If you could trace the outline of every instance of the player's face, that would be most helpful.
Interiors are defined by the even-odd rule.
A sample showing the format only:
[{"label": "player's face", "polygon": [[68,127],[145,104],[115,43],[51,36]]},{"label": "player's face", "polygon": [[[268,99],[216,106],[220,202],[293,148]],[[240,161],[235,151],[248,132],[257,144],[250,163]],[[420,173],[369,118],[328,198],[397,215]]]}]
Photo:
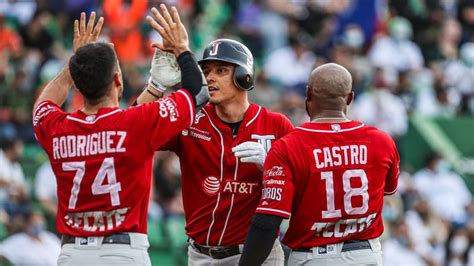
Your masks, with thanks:
[{"label": "player's face", "polygon": [[203,66],[203,71],[207,81],[209,90],[210,98],[210,103],[215,105],[224,104],[231,101],[237,97],[240,93],[239,88],[237,88],[233,81],[234,65],[229,63],[218,61],[208,61]]}]

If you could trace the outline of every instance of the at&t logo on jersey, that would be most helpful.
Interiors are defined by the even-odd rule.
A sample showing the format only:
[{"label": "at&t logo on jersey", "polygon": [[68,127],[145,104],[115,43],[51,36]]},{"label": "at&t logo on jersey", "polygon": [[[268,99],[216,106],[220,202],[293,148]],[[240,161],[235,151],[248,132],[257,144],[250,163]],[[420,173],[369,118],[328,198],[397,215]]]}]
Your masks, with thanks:
[{"label": "at&t logo on jersey", "polygon": [[215,196],[220,192],[224,193],[237,194],[252,194],[256,192],[259,185],[259,183],[255,182],[242,182],[230,180],[227,180],[221,183],[217,177],[212,176],[208,176],[203,180],[202,184],[202,188],[205,194],[209,196]]},{"label": "at&t logo on jersey", "polygon": [[230,181],[225,182],[225,184],[222,191],[223,193],[242,194],[253,194],[256,190],[257,185],[258,187],[258,183],[232,181],[228,180]]},{"label": "at&t logo on jersey", "polygon": [[207,176],[203,181],[202,186],[203,190],[207,195],[212,196],[217,195],[220,189],[220,182],[218,178],[213,176]]}]

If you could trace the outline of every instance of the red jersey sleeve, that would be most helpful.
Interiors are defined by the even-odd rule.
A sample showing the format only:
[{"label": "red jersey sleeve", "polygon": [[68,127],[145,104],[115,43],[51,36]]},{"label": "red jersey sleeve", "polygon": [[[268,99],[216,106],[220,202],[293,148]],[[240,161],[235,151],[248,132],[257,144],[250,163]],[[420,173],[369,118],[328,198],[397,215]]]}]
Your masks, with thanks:
[{"label": "red jersey sleeve", "polygon": [[284,136],[294,129],[294,127],[291,122],[286,116],[282,115],[282,123],[280,127],[279,127],[281,131],[281,135],[279,136]]},{"label": "red jersey sleeve", "polygon": [[179,134],[173,137],[158,149],[161,151],[171,151],[177,153],[179,152],[180,142],[180,138],[181,134]]},{"label": "red jersey sleeve", "polygon": [[392,162],[390,170],[388,172],[385,182],[384,194],[386,195],[390,195],[394,194],[397,190],[398,182],[398,178],[400,173],[399,166],[400,160],[398,152],[395,143],[390,137],[390,141],[392,153]]},{"label": "red jersey sleeve", "polygon": [[190,94],[184,90],[179,90],[168,97],[160,99],[155,102],[138,106],[136,107],[141,109],[140,119],[144,119],[149,123],[152,143],[152,149],[156,151],[164,144],[173,137],[179,134],[184,129],[190,126],[194,120],[195,108]]},{"label": "red jersey sleeve", "polygon": [[287,159],[287,153],[282,141],[277,141],[270,151],[267,157],[264,165],[263,180],[263,187],[261,200],[256,210],[256,213],[270,214],[286,218],[290,217],[294,191],[293,178]]},{"label": "red jersey sleeve", "polygon": [[38,141],[45,149],[50,148],[46,144],[48,137],[51,133],[52,128],[54,128],[55,122],[59,121],[68,114],[62,110],[59,106],[52,102],[48,100],[41,102],[36,108],[33,113],[33,124],[35,136]]}]

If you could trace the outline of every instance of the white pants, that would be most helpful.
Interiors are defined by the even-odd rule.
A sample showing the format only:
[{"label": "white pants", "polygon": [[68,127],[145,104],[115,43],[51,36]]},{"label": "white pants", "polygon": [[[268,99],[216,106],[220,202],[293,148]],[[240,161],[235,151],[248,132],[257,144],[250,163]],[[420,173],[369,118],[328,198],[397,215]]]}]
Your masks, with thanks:
[{"label": "white pants", "polygon": [[371,248],[369,249],[364,249],[341,252],[342,250],[343,243],[330,245],[334,247],[334,252],[329,252],[326,254],[318,254],[317,248],[313,248],[312,252],[302,252],[292,251],[290,255],[288,264],[289,266],[298,265],[308,265],[306,266],[315,265],[327,266],[364,265],[375,265],[379,266],[383,265],[381,246],[379,239],[377,238],[369,240]]},{"label": "white pants", "polygon": [[[236,255],[232,256],[222,259],[214,259],[206,254],[202,254],[189,244],[188,249],[188,266],[233,266],[238,265],[239,259],[240,261],[241,254]],[[276,240],[271,251],[269,255],[262,265],[269,266],[284,266],[284,254],[279,240]],[[242,252],[243,245],[241,245],[240,249]]]},{"label": "white pants", "polygon": [[126,244],[101,244],[103,237],[96,237],[95,245],[91,244],[87,245],[73,244],[63,244],[58,260],[58,266],[68,266],[105,265],[103,266],[111,265],[137,265],[149,266],[151,263],[147,250],[149,246],[147,235],[138,233],[129,233],[130,237],[130,245]]}]

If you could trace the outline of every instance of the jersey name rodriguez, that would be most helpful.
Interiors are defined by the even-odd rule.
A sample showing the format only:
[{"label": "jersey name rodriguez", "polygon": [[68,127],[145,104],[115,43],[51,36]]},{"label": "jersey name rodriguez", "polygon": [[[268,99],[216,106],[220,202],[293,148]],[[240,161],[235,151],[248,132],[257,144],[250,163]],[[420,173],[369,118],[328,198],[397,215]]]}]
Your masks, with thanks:
[{"label": "jersey name rodriguez", "polygon": [[86,135],[67,135],[53,138],[52,143],[53,159],[61,159],[94,155],[114,153],[122,153],[126,152],[126,148],[124,146],[124,142],[128,132],[122,131],[101,131]]}]

